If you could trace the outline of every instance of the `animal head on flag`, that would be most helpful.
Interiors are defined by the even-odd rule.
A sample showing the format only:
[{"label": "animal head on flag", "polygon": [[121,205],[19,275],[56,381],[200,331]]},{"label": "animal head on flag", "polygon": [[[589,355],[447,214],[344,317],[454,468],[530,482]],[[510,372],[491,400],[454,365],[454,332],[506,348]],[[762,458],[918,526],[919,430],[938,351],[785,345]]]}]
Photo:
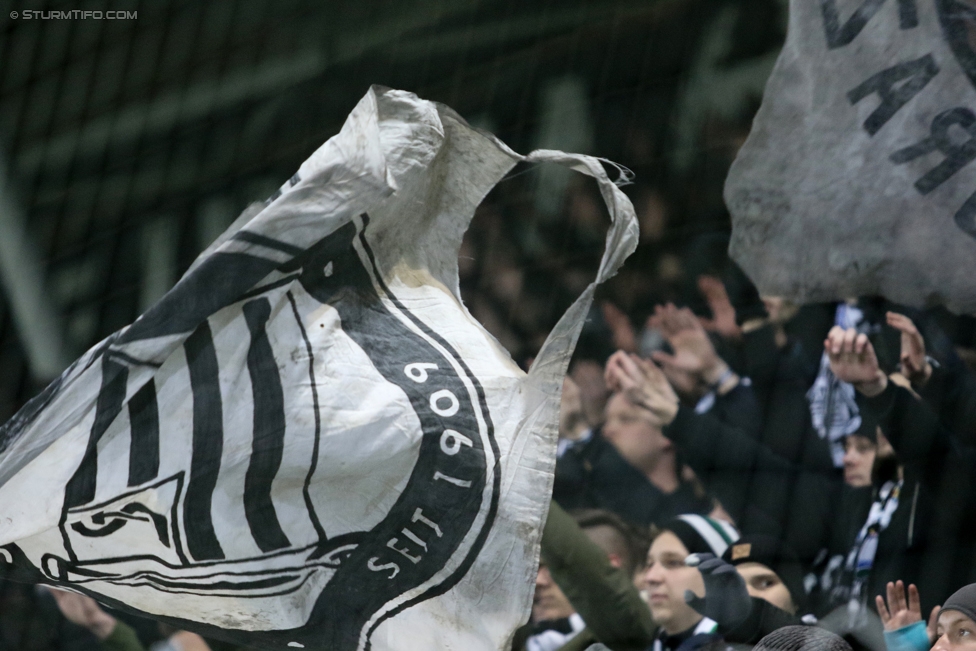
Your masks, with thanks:
[{"label": "animal head on flag", "polygon": [[976,8],[973,0],[791,0],[788,38],[770,79],[751,133],[733,165],[726,182],[725,197],[734,221],[730,252],[765,294],[786,296],[803,301],[829,300],[860,295],[884,295],[896,301],[920,306],[943,303],[960,312],[976,311],[976,163]]},{"label": "animal head on flag", "polygon": [[[489,334],[468,314],[458,298],[456,260],[461,237],[483,195],[519,160],[547,160],[572,166],[598,179],[614,220],[598,281],[614,273],[636,242],[633,209],[595,159],[548,151],[521,157],[492,137],[470,128],[450,110],[401,92],[373,89],[353,112],[342,131],[317,151],[259,211],[248,211],[155,307],[82,357],[0,431],[0,522],[0,569],[17,579],[61,585],[204,634],[274,648],[384,649],[425,648],[449,638],[464,648],[498,648],[528,611],[541,526],[551,489],[558,392],[595,283],[562,318],[528,375],[521,372]],[[481,617],[449,628],[435,625],[471,608]]]}]

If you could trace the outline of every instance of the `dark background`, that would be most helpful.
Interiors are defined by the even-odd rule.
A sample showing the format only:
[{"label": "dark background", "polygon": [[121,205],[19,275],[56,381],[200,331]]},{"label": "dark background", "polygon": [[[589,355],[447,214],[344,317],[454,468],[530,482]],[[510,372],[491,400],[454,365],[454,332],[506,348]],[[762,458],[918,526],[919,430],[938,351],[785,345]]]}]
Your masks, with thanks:
[{"label": "dark background", "polygon": [[[0,0],[0,424],[77,356],[136,317],[170,288],[196,257],[249,203],[267,198],[332,134],[373,83],[400,89],[449,105],[476,126],[492,131],[520,154],[546,147],[603,156],[634,171],[634,183],[626,187],[641,224],[641,246],[619,275],[601,289],[580,349],[597,359],[608,350],[584,350],[610,337],[600,306],[611,301],[638,331],[655,304],[671,300],[708,313],[694,281],[702,273],[726,274],[729,218],[721,200],[724,177],[748,130],[785,33],[786,0],[270,0],[40,3],[27,0]],[[487,198],[476,215],[459,257],[462,295],[470,311],[525,367],[563,311],[595,275],[607,226],[606,212],[593,182],[553,168],[518,166]],[[96,649],[92,636],[61,619],[51,599],[30,586],[0,582],[0,651]],[[24,11],[133,10],[137,17],[125,20],[25,18]],[[940,313],[938,320],[957,344],[974,347],[974,320]],[[138,624],[146,642],[160,635],[152,621]]]},{"label": "dark background", "polygon": [[[372,83],[402,89],[448,104],[474,124],[494,132],[519,153],[545,147],[592,153],[621,163],[636,172],[636,183],[628,187],[645,231],[642,249],[606,293],[638,322],[653,300],[687,294],[687,279],[722,256],[729,221],[720,199],[723,177],[748,128],[784,32],[786,5],[778,0],[373,0],[108,3],[39,3],[0,0],[0,422],[6,419],[81,352],[132,321],[178,279],[198,253],[252,201],[264,199],[332,134]],[[476,218],[461,258],[463,297],[471,310],[522,363],[533,354],[561,312],[593,276],[606,226],[605,210],[593,184],[552,171],[519,168],[489,196]],[[135,10],[135,20],[24,18],[24,11]]]}]

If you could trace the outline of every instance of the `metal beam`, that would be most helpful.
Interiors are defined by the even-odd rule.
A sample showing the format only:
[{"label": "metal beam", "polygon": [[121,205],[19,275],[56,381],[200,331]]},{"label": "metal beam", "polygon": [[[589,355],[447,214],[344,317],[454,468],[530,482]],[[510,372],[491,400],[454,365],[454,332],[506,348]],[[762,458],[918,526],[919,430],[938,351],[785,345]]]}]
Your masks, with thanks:
[{"label": "metal beam", "polygon": [[45,381],[55,378],[70,362],[64,343],[64,337],[57,311],[50,301],[46,289],[40,256],[30,240],[26,227],[26,218],[12,195],[5,162],[0,155],[0,281],[9,302],[20,340],[27,354],[32,375],[39,380]]},{"label": "metal beam", "polygon": [[766,83],[779,56],[779,49],[728,66],[723,62],[731,51],[735,28],[740,12],[738,5],[729,5],[722,9],[704,29],[699,49],[681,88],[673,109],[675,140],[671,155],[673,163],[678,170],[686,171],[690,168],[699,149],[698,140],[703,122],[712,114],[731,120],[746,109],[753,98],[762,97]]},{"label": "metal beam", "polygon": [[25,151],[16,158],[17,172],[31,177],[43,166],[48,171],[69,165],[78,155],[103,151],[108,147],[133,141],[143,136],[167,131],[178,125],[195,121],[249,99],[261,97],[316,76],[324,69],[325,61],[318,51],[308,51],[290,60],[271,62],[250,70],[234,72],[218,82],[201,83],[148,104],[130,107],[83,125],[80,129],[56,136]]},{"label": "metal beam", "polygon": [[493,21],[451,30],[440,30],[435,33],[422,32],[396,45],[396,56],[418,56],[441,55],[459,50],[486,47],[512,41],[523,41],[530,38],[547,38],[556,33],[607,22],[628,20],[659,13],[661,2],[649,2],[645,0],[616,0],[608,3],[592,3],[569,9],[549,9],[533,16],[521,16],[512,19]]},{"label": "metal beam", "polygon": [[322,48],[309,48],[289,58],[267,62],[250,69],[234,70],[220,79],[198,83],[148,103],[127,107],[82,125],[77,129],[61,133],[24,150],[14,161],[18,174],[33,176],[43,168],[47,172],[66,167],[78,157],[93,153],[99,154],[109,147],[131,142],[143,137],[165,132],[181,124],[191,123],[249,100],[265,97],[320,75],[329,68],[353,61],[370,51],[395,42],[411,31],[430,26],[447,17],[468,11],[477,6],[480,0],[449,0],[437,6],[425,0],[412,7],[401,7],[401,12],[374,26],[367,32],[353,32],[337,28],[330,42],[324,43]]},{"label": "metal beam", "polygon": [[142,232],[142,275],[140,291],[140,313],[144,312],[158,301],[164,294],[170,290],[177,280],[177,258],[178,236],[176,221],[167,214],[144,225]]}]

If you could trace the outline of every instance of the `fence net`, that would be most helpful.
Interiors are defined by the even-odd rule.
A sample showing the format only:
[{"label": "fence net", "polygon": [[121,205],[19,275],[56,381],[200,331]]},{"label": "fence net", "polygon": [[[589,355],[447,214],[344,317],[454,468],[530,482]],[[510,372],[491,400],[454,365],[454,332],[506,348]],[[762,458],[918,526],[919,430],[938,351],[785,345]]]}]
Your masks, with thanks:
[{"label": "fence net", "polygon": [[[540,147],[587,153],[610,159],[634,172],[634,182],[626,187],[642,226],[640,246],[620,274],[601,290],[578,351],[578,359],[603,360],[616,346],[633,346],[654,306],[671,301],[711,316],[697,283],[701,275],[718,275],[731,289],[739,279],[726,254],[730,225],[722,199],[723,179],[747,132],[786,32],[787,6],[782,0],[277,0],[125,2],[47,2],[2,0],[0,29],[0,422],[5,420],[79,354],[135,318],[170,288],[195,258],[250,202],[265,199],[324,141],[337,132],[349,111],[372,84],[404,89],[451,106],[474,125],[489,130],[521,154]],[[471,313],[526,367],[557,318],[595,275],[608,223],[595,185],[556,168],[519,166],[484,200],[466,237],[459,260],[462,296]],[[69,648],[68,625],[46,626],[42,607],[34,619],[13,616],[31,593],[0,583],[0,649]],[[976,321],[937,310],[931,314],[965,357],[976,343]],[[584,364],[576,379],[586,388]]]}]

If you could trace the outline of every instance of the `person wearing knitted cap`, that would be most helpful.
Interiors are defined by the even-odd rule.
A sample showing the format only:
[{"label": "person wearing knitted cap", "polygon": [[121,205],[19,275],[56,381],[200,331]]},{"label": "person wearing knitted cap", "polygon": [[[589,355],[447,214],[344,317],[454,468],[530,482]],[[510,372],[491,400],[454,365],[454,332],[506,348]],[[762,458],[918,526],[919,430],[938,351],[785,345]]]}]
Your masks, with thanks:
[{"label": "person wearing knitted cap", "polygon": [[857,430],[843,438],[843,477],[846,484],[854,489],[872,486],[874,479],[881,476],[879,472],[890,474],[890,460],[897,466],[897,461],[890,445],[881,433],[873,413],[869,411],[860,415],[861,423]]},{"label": "person wearing knitted cap", "polygon": [[710,554],[719,556],[740,537],[734,527],[722,521],[698,515],[683,515],[670,521],[655,536],[648,552],[646,567],[643,578],[651,615],[661,629],[652,647],[652,651],[691,651],[721,640],[715,621],[703,616],[687,603],[684,596],[688,590],[699,596],[704,593],[704,583],[698,569],[685,563],[692,554]]},{"label": "person wearing knitted cap", "polygon": [[754,647],[753,651],[852,651],[852,647],[841,637],[818,627],[793,625],[778,629],[768,634]]},{"label": "person wearing knitted cap", "polygon": [[784,626],[800,624],[808,619],[799,615],[806,601],[801,565],[792,551],[774,538],[755,534],[743,536],[729,547],[720,559],[708,554],[699,555],[699,568],[705,587],[705,598],[686,593],[687,602],[703,615],[717,622],[719,631],[728,642],[754,644],[769,633]]},{"label": "person wearing knitted cap", "polygon": [[938,636],[932,651],[971,651],[976,650],[976,584],[970,584],[958,590],[948,598],[941,608],[938,615],[936,635]]},{"label": "person wearing knitted cap", "polygon": [[976,583],[964,586],[951,595],[942,606],[933,608],[927,625],[922,618],[919,594],[915,585],[909,585],[907,592],[902,581],[887,584],[887,604],[881,596],[877,596],[877,606],[885,628],[885,640],[888,651],[926,651],[931,644],[931,651],[976,651]]},{"label": "person wearing knitted cap", "polygon": [[759,534],[745,535],[725,552],[723,560],[733,565],[744,581],[748,592],[751,597],[765,600],[780,609],[794,615],[804,611],[806,604],[806,594],[803,583],[803,567],[793,551],[786,545],[775,538]]},{"label": "person wearing knitted cap", "polygon": [[846,608],[852,629],[870,621],[869,605],[888,583],[898,579],[921,585],[923,597],[936,602],[965,576],[954,563],[955,549],[972,549],[975,528],[963,525],[954,530],[936,526],[937,522],[968,522],[976,496],[971,478],[975,469],[972,457],[924,402],[916,396],[905,378],[898,373],[887,374],[882,370],[871,341],[865,334],[834,327],[824,343],[833,374],[855,387],[862,416],[873,416],[895,454],[884,473],[875,460],[873,501],[850,549],[835,566],[838,570],[833,577],[829,576],[830,561],[821,581],[828,606]]}]

